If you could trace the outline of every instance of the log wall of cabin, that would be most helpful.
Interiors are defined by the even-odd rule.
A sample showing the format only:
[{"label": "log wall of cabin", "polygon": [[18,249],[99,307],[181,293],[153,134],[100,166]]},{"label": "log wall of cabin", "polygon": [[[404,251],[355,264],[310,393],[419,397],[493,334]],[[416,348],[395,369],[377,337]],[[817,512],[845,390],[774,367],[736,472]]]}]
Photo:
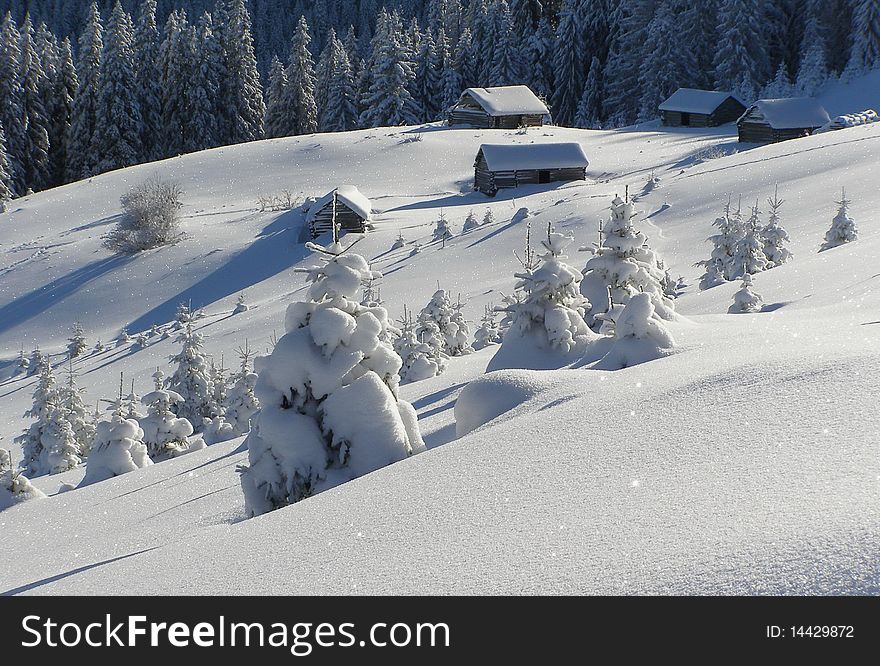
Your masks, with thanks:
[{"label": "log wall of cabin", "polygon": [[474,189],[481,191],[493,197],[499,188],[513,188],[523,185],[540,184],[540,173],[544,171],[548,172],[548,182],[563,182],[579,180],[586,180],[586,168],[574,168],[503,171],[490,171],[481,153],[475,165],[475,182]]},{"label": "log wall of cabin", "polygon": [[[366,229],[365,220],[357,213],[352,210],[342,202],[337,202],[336,213],[336,223],[340,226],[340,230],[346,232],[364,232]],[[328,203],[312,218],[310,231],[313,238],[332,230],[333,211],[333,207],[332,203]]]},{"label": "log wall of cabin", "polygon": [[711,115],[710,120],[711,126],[715,126],[724,124],[738,120],[746,111],[746,107],[733,97],[728,97]]},{"label": "log wall of cabin", "polygon": [[802,137],[813,132],[813,128],[775,129],[765,122],[764,123],[743,121],[738,124],[738,141],[746,143],[757,143],[762,144],[778,142]]}]

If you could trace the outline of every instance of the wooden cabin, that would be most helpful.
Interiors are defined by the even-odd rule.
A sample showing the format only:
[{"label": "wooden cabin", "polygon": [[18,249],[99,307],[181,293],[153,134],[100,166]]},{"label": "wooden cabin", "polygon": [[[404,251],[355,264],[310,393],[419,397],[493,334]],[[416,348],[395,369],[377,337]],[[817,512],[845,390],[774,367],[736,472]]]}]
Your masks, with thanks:
[{"label": "wooden cabin", "polygon": [[746,111],[746,105],[739,99],[731,93],[687,88],[679,88],[676,92],[658,106],[664,126],[706,127],[712,127],[735,121]]},{"label": "wooden cabin", "polygon": [[522,126],[542,126],[545,118],[549,119],[549,110],[546,104],[533,93],[526,85],[516,85],[490,88],[469,88],[464,91],[457,103],[448,110],[448,125],[453,126],[462,126],[472,128],[497,129],[515,129]]},{"label": "wooden cabin", "polygon": [[737,122],[739,142],[765,144],[806,136],[830,122],[830,118],[827,112],[814,98],[799,98],[773,99],[758,100],[750,106]]},{"label": "wooden cabin", "polygon": [[314,202],[310,207],[306,215],[306,221],[313,239],[322,234],[333,230],[334,220],[340,232],[363,232],[370,228],[371,208],[371,202],[353,186],[340,186]]},{"label": "wooden cabin", "polygon": [[513,188],[527,184],[540,184],[561,181],[586,180],[587,157],[579,143],[531,143],[527,144],[482,144],[475,160],[475,189],[493,197],[500,188]]}]

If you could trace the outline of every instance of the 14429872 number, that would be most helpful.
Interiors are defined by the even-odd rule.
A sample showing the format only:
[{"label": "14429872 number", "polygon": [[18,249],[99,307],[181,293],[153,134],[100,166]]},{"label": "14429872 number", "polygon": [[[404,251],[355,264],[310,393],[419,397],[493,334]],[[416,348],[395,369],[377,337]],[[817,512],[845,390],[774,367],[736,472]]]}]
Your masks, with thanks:
[{"label": "14429872 number", "polygon": [[775,625],[768,625],[766,628],[766,638],[854,638],[854,627],[850,625],[793,625],[789,627],[782,627]]}]

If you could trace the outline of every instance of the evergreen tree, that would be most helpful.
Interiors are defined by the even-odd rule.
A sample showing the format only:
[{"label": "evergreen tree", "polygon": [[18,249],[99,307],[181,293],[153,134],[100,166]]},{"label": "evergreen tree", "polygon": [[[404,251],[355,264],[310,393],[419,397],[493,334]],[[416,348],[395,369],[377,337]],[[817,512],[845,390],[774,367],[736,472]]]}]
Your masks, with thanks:
[{"label": "evergreen tree", "polygon": [[65,182],[68,153],[68,143],[73,112],[73,106],[79,85],[69,38],[64,37],[59,48],[59,58],[49,97],[48,109],[50,121],[49,133],[50,184],[56,185]]},{"label": "evergreen tree", "polygon": [[233,385],[226,397],[225,412],[225,417],[239,435],[247,434],[250,429],[251,420],[259,410],[259,402],[255,394],[255,389],[258,378],[257,374],[250,369],[250,352],[246,347],[239,350],[241,362],[239,372],[233,376]]},{"label": "evergreen tree", "polygon": [[501,340],[500,329],[496,320],[496,312],[492,306],[486,306],[480,325],[476,331],[474,338],[473,349],[479,350],[492,345],[498,344]]},{"label": "evergreen tree", "polygon": [[441,110],[442,82],[443,67],[442,62],[442,53],[435,41],[434,35],[429,29],[423,36],[417,58],[417,64],[415,70],[414,93],[421,107],[421,121],[430,122],[438,119]]},{"label": "evergreen tree", "polygon": [[174,11],[169,16],[165,26],[164,37],[159,50],[158,66],[161,76],[161,128],[159,133],[161,148],[160,153],[164,158],[184,153],[189,131],[189,111],[186,99],[192,65],[189,59],[192,55],[188,40],[189,26],[183,11]]},{"label": "evergreen tree", "polygon": [[523,37],[525,44],[523,55],[525,82],[539,97],[548,98],[553,87],[554,74],[553,69],[553,30],[547,17],[542,17],[535,31]]},{"label": "evergreen tree", "polygon": [[681,30],[679,37],[682,44],[687,46],[694,56],[694,68],[691,74],[691,85],[704,89],[711,89],[714,85],[714,58],[718,40],[718,25],[717,21],[718,5],[718,0],[702,0],[692,3],[683,12],[679,25]]},{"label": "evergreen tree", "polygon": [[288,82],[286,87],[282,105],[287,110],[288,116],[284,135],[307,134],[317,131],[317,108],[315,100],[315,69],[309,46],[312,41],[305,18],[301,17],[293,37],[289,62],[286,72]]},{"label": "evergreen tree", "polygon": [[764,240],[764,253],[768,261],[768,268],[773,268],[789,261],[792,255],[786,246],[790,241],[789,235],[779,223],[780,218],[779,211],[784,201],[779,199],[777,187],[772,198],[767,198],[770,209],[768,223],[762,230],[762,236]]},{"label": "evergreen tree", "polygon": [[791,97],[794,91],[784,62],[780,62],[774,77],[761,91],[761,97],[767,99],[778,99]]},{"label": "evergreen tree", "polygon": [[828,70],[825,52],[825,38],[820,22],[820,15],[822,0],[808,0],[805,10],[807,16],[800,50],[801,56],[795,86],[798,95],[807,96],[813,96],[818,92],[828,79]]},{"label": "evergreen tree", "polygon": [[50,122],[44,100],[46,76],[38,53],[32,22],[28,14],[22,24],[20,45],[22,78],[21,83],[22,94],[21,99],[23,116],[26,120],[24,151],[22,161],[25,185],[28,189],[41,190],[49,184],[51,168],[49,157],[49,139],[48,130]]},{"label": "evergreen tree", "polygon": [[378,278],[361,256],[346,252],[338,242],[328,248],[310,244],[323,260],[322,265],[308,271],[308,300],[290,306],[285,321],[285,333],[269,356],[261,361],[256,391],[262,409],[255,417],[246,441],[249,465],[240,470],[247,514],[256,515],[280,508],[424,450],[414,409],[397,397],[401,360],[386,340],[389,326],[385,308],[361,306],[353,299],[363,281]]},{"label": "evergreen tree", "polygon": [[[371,65],[370,78],[372,82],[368,91],[362,99],[363,111],[359,120],[361,126],[366,127],[409,125],[419,124],[420,111],[410,91],[414,78],[412,63],[408,60],[407,51],[396,31],[392,29],[382,33],[379,43],[374,44],[375,51]],[[396,23],[393,19],[389,19],[392,26]]]},{"label": "evergreen tree", "polygon": [[553,67],[555,75],[555,87],[552,97],[554,121],[560,125],[571,125],[573,121],[582,92],[584,82],[583,59],[581,34],[582,30],[576,5],[576,0],[566,0],[565,4],[560,12],[553,55]]},{"label": "evergreen tree", "polygon": [[265,98],[266,102],[266,116],[264,122],[264,132],[266,139],[287,136],[287,110],[284,105],[284,97],[288,82],[285,68],[277,56],[273,56],[270,68]]},{"label": "evergreen tree", "polygon": [[14,188],[12,173],[11,162],[6,151],[6,135],[1,122],[0,125],[0,213],[4,212],[6,202],[13,198]]},{"label": "evergreen tree", "polygon": [[854,241],[858,239],[858,233],[855,222],[850,216],[848,211],[851,201],[846,198],[845,190],[842,190],[842,195],[840,200],[835,202],[838,206],[838,211],[833,220],[830,228],[826,233],[820,251],[826,250]]},{"label": "evergreen tree", "polygon": [[142,440],[146,447],[148,455],[153,462],[158,462],[187,453],[190,449],[188,437],[193,434],[193,426],[186,418],[178,418],[174,411],[175,406],[184,402],[184,398],[177,393],[163,387],[163,373],[159,369],[154,375],[155,389],[143,397],[142,401],[147,407],[147,415],[137,420],[143,432]]},{"label": "evergreen tree", "polygon": [[620,0],[613,10],[607,23],[615,28],[609,38],[609,51],[604,73],[604,108],[608,110],[608,121],[611,126],[622,126],[632,124],[637,118],[640,108],[640,96],[639,77],[645,52],[643,48],[647,29],[653,15],[655,0]]},{"label": "evergreen tree", "polygon": [[71,182],[94,174],[99,156],[92,151],[93,137],[95,132],[100,70],[100,60],[103,47],[103,26],[97,4],[93,2],[90,7],[86,25],[79,38],[79,56],[77,64],[77,72],[79,79],[79,87],[74,101],[68,143],[68,154],[66,172],[66,179]]},{"label": "evergreen tree", "polygon": [[755,99],[759,85],[769,77],[769,61],[766,51],[766,43],[757,0],[721,0],[718,13],[718,33],[720,38],[715,58],[715,80],[717,89],[731,91],[739,96],[744,102],[749,103]]},{"label": "evergreen tree", "polygon": [[697,66],[690,45],[682,41],[679,28],[683,17],[683,7],[672,0],[666,0],[658,5],[657,10],[647,29],[643,52],[651,54],[639,73],[639,84],[641,91],[641,107],[638,118],[642,121],[650,120],[657,117],[659,104],[666,99],[680,87],[687,87]]},{"label": "evergreen tree", "polygon": [[326,107],[327,101],[327,92],[332,74],[333,64],[333,55],[339,42],[335,30],[331,27],[327,36],[324,47],[320,53],[314,68],[315,83],[314,84],[314,98],[317,111],[317,117],[320,118]]},{"label": "evergreen tree", "polygon": [[160,39],[156,20],[157,0],[141,0],[140,10],[134,31],[133,48],[137,97],[142,120],[141,143],[143,160],[148,161],[159,159],[163,156],[162,141],[162,74],[159,64],[159,55]]},{"label": "evergreen tree", "polygon": [[202,350],[204,336],[192,330],[192,324],[188,322],[176,341],[181,344],[181,350],[170,359],[177,365],[174,373],[167,383],[166,388],[180,395],[182,399],[177,408],[178,417],[185,418],[198,430],[205,419],[211,419],[218,415],[216,406],[213,399],[213,389],[208,361]]},{"label": "evergreen tree", "polygon": [[760,312],[763,306],[763,301],[761,295],[752,291],[753,281],[753,276],[746,272],[742,277],[741,288],[734,295],[734,303],[728,308],[728,313],[733,314],[738,314],[743,313],[748,314]]},{"label": "evergreen tree", "polygon": [[525,80],[520,42],[520,36],[514,31],[513,20],[506,0],[498,0],[494,8],[494,29],[495,43],[493,52],[494,56],[494,61],[489,77],[489,84],[497,86],[524,84]]},{"label": "evergreen tree", "polygon": [[224,137],[222,143],[240,143],[262,138],[265,108],[255,55],[250,18],[245,0],[229,0],[229,6],[226,15],[222,17],[227,23],[218,22],[222,27],[224,62],[226,71],[225,86],[220,92],[220,97],[226,109],[228,136]]},{"label": "evergreen tree", "polygon": [[10,198],[23,195],[26,191],[24,166],[23,162],[26,144],[25,117],[22,100],[20,38],[19,32],[11,14],[7,12],[0,27],[0,98],[3,102],[0,106],[0,126],[4,127],[5,139],[5,152],[8,163],[6,172]]},{"label": "evergreen tree", "polygon": [[59,389],[59,396],[60,406],[66,419],[71,425],[76,443],[78,456],[83,459],[88,456],[92,446],[96,430],[94,421],[89,413],[83,400],[83,390],[78,387],[72,361],[68,365],[68,382]]},{"label": "evergreen tree", "polygon": [[76,358],[86,351],[87,347],[84,332],[82,326],[79,322],[75,322],[73,335],[69,338],[68,353],[70,359]]},{"label": "evergreen tree", "polygon": [[852,45],[846,71],[847,76],[855,76],[867,72],[880,65],[880,0],[854,0],[852,22]]},{"label": "evergreen tree", "polygon": [[745,274],[755,274],[764,270],[768,267],[767,257],[764,253],[765,240],[762,235],[759,223],[759,216],[758,203],[756,202],[747,221],[745,222],[743,234],[734,247],[732,256],[730,260],[731,270],[731,279],[738,279]]},{"label": "evergreen tree", "polygon": [[144,434],[136,420],[126,419],[119,414],[114,413],[109,421],[98,422],[94,443],[87,462],[85,475],[78,487],[82,487],[118,476],[152,464],[143,441]]},{"label": "evergreen tree", "polygon": [[578,105],[574,121],[574,126],[582,128],[597,129],[601,127],[602,108],[601,103],[602,94],[601,85],[601,64],[598,58],[594,56],[592,60],[584,90]]},{"label": "evergreen tree", "polygon": [[91,148],[100,158],[96,168],[99,173],[136,164],[141,160],[142,152],[141,138],[142,122],[138,103],[134,70],[131,19],[117,0],[107,26],[105,45],[101,55],[96,112],[96,125]]},{"label": "evergreen tree", "polygon": [[213,31],[213,20],[210,13],[205,12],[200,18],[197,29],[191,29],[188,34],[189,45],[187,50],[191,55],[191,70],[189,87],[185,91],[189,117],[187,136],[189,140],[184,143],[185,151],[192,152],[214,147],[220,144],[220,127],[217,120],[216,110],[218,101],[218,83],[215,77],[217,73],[209,47],[214,40]]},{"label": "evergreen tree", "polygon": [[347,51],[341,43],[337,42],[333,55],[333,67],[327,95],[327,102],[321,120],[321,127],[323,131],[348,131],[356,128],[358,120],[356,95],[354,81]]}]

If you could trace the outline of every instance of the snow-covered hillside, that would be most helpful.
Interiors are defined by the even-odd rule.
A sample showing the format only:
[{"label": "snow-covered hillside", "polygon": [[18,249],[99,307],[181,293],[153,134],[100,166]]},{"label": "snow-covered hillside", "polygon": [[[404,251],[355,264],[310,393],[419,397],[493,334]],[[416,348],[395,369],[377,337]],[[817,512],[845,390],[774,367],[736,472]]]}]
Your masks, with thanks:
[{"label": "snow-covered hillside", "polygon": [[[207,316],[196,323],[209,352],[233,366],[235,348],[246,342],[262,353],[283,330],[284,310],[306,287],[296,268],[314,262],[303,246],[303,212],[259,212],[260,195],[320,196],[339,184],[355,184],[373,203],[375,228],[357,248],[383,275],[381,295],[393,317],[423,306],[439,286],[461,296],[471,321],[512,289],[527,225],[513,215],[527,206],[534,229],[551,225],[576,237],[575,247],[593,244],[613,196],[630,188],[652,246],[689,285],[675,305],[684,318],[668,325],[679,346],[669,357],[622,370],[508,371],[486,387],[473,383],[459,407],[455,402],[465,385],[482,377],[496,347],[451,360],[444,375],[403,386],[402,396],[416,407],[429,451],[289,507],[246,522],[236,467],[247,458],[239,439],[74,491],[53,495],[64,482],[77,482],[81,470],[34,480],[51,497],[22,503],[0,513],[0,593],[337,593],[365,592],[515,593],[782,593],[879,592],[880,456],[876,399],[880,334],[879,216],[880,125],[861,126],[765,147],[737,145],[734,128],[667,130],[652,124],[613,132],[544,127],[524,134],[427,126],[278,139],[219,149],[119,171],[14,201],[0,217],[0,429],[4,448],[24,429],[35,378],[13,377],[16,356],[37,346],[61,363],[74,320],[82,321],[89,343],[114,340],[123,325],[133,334],[170,321],[181,300],[202,308]],[[767,307],[758,315],[726,315],[738,283],[698,292],[696,262],[709,256],[711,224],[729,198],[763,206],[778,182],[783,222],[792,239],[793,261],[754,278]],[[493,199],[471,191],[473,159],[481,142],[528,143],[580,141],[590,161],[587,181],[503,190]],[[183,185],[185,241],[128,259],[113,257],[100,243],[120,212],[119,195],[156,173]],[[138,350],[132,343],[86,354],[79,367],[89,400],[115,397],[121,371],[144,394],[152,387],[151,374],[178,348],[171,337]],[[856,243],[817,253],[844,185],[861,235]],[[879,72],[825,100],[831,114],[880,105]],[[441,210],[456,234],[442,246],[430,239]],[[505,415],[456,439],[455,412],[478,422]],[[497,222],[461,234],[469,210],[480,218],[489,207]],[[240,292],[252,309],[232,315]],[[568,260],[580,269],[590,254],[574,252]],[[652,172],[660,186],[642,191]],[[391,250],[399,233],[406,246]]]}]

